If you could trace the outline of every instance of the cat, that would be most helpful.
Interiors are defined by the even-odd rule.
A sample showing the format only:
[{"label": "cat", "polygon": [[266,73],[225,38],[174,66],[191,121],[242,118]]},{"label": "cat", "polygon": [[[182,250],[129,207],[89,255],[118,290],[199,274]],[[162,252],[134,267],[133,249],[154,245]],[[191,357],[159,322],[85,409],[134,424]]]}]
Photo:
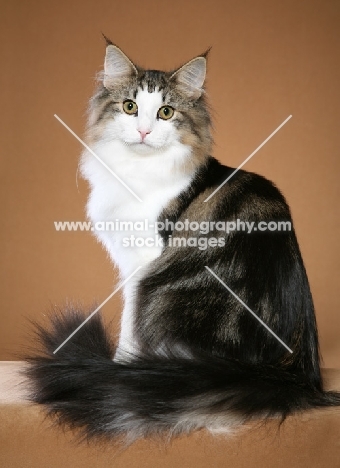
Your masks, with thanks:
[{"label": "cat", "polygon": [[[135,64],[107,38],[104,68],[97,90],[90,102],[86,141],[97,157],[85,150],[81,160],[81,171],[91,188],[86,212],[93,225],[115,221],[131,222],[129,234],[118,229],[94,230],[95,234],[119,269],[124,286],[124,303],[119,340],[116,345],[98,313],[89,320],[55,353],[56,349],[89,315],[73,306],[52,315],[50,327],[38,325],[37,330],[43,349],[30,358],[27,373],[32,386],[32,401],[43,405],[63,424],[80,429],[85,436],[96,438],[124,438],[129,441],[158,434],[175,435],[205,428],[212,432],[236,430],[249,420],[283,419],[290,414],[311,408],[340,405],[340,393],[324,391],[320,371],[317,329],[311,293],[287,203],[275,185],[260,175],[224,166],[212,156],[211,118],[204,87],[206,72],[207,53],[202,54],[170,72],[143,69]],[[274,223],[286,222],[292,229],[272,231],[260,229],[260,223]],[[135,227],[146,220],[149,224],[142,232]],[[242,227],[251,225],[256,227],[249,233]],[[229,233],[221,228],[227,222],[231,228]],[[140,246],[131,245],[131,238],[138,239]]]}]

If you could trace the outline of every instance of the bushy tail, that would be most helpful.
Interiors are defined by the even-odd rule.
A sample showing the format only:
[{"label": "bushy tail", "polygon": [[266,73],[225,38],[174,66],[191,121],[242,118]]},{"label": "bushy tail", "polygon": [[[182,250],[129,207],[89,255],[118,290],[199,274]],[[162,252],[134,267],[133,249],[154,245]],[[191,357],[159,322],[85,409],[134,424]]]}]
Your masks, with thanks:
[{"label": "bushy tail", "polygon": [[52,317],[52,327],[47,330],[38,325],[38,334],[43,347],[43,354],[28,359],[30,364],[26,372],[32,384],[32,401],[46,405],[50,413],[56,416],[60,423],[83,430],[84,435],[91,437],[127,437],[128,440],[167,432],[175,434],[205,427],[211,430],[225,428],[257,418],[285,417],[291,413],[310,408],[340,405],[340,394],[320,391],[312,387],[302,375],[295,375],[281,368],[264,365],[252,365],[198,353],[189,359],[174,355],[161,356],[149,354],[134,358],[129,362],[112,362],[115,349],[99,315],[93,317],[54,355],[53,351],[86,319],[83,314],[74,310]]}]

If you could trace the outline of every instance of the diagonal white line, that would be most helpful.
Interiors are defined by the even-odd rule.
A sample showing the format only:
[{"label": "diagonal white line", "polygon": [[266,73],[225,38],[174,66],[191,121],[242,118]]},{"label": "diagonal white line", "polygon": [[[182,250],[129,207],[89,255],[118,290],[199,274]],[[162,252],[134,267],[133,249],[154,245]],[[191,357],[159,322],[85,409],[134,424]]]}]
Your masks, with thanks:
[{"label": "diagonal white line", "polygon": [[110,167],[88,146],[75,132],[73,132],[70,128],[58,115],[54,114],[54,116],[72,135],[91,153],[109,172],[128,190],[138,201],[142,202],[142,199],[136,195],[136,194],[118,175],[114,173]]},{"label": "diagonal white line", "polygon": [[241,304],[259,321],[276,339],[291,353],[293,353],[293,351],[275,334],[258,316],[240,299],[223,281],[207,266],[204,267],[224,286]]},{"label": "diagonal white line", "polygon": [[238,168],[234,170],[230,176],[208,196],[204,201],[205,202],[209,201],[216,193],[218,191],[240,170],[264,145],[292,118],[292,114],[290,116],[286,118],[284,122],[283,122],[271,133],[267,139],[262,142],[250,155],[244,160]]},{"label": "diagonal white line", "polygon": [[93,317],[102,307],[104,305],[130,280],[142,267],[140,265],[132,274],[121,283],[116,288],[99,306],[84,320],[81,325],[76,328],[68,337],[68,338],[61,343],[55,350],[52,354],[56,354],[74,335]]}]

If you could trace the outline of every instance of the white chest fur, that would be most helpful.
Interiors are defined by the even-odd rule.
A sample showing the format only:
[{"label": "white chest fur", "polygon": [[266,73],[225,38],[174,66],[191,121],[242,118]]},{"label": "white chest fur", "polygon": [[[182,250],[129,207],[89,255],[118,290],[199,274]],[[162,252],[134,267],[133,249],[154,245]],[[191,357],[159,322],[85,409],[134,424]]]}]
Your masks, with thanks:
[{"label": "white chest fur", "polygon": [[[189,156],[189,147],[178,144],[164,151],[160,155],[144,156],[136,155],[120,142],[115,141],[108,143],[102,143],[93,148],[98,157],[105,162],[115,174],[119,176],[142,201],[137,200],[93,155],[88,153],[84,154],[82,165],[82,172],[85,178],[90,182],[91,191],[87,207],[87,213],[92,222],[104,224],[108,221],[129,221],[134,222],[147,220],[149,225],[153,226],[164,207],[190,183],[192,175],[183,174],[176,166],[184,159]],[[122,277],[126,278],[139,266],[144,266],[158,256],[161,252],[161,247],[157,246],[141,247],[123,245],[123,239],[132,235],[136,237],[156,237],[152,226],[149,230],[130,232],[109,229],[105,230],[95,231],[96,236],[104,245],[115,264],[119,267]]]},{"label": "white chest fur", "polygon": [[[153,154],[148,156],[138,155],[120,141],[104,142],[92,147],[99,158],[105,162],[138,196],[143,202],[137,200],[94,156],[87,152],[83,155],[82,166],[82,174],[90,182],[91,190],[87,207],[87,214],[93,223],[111,221],[148,221],[149,225],[154,225],[161,212],[173,198],[189,185],[194,174],[185,174],[181,170],[182,163],[190,156],[190,147],[177,143],[157,154]],[[132,232],[105,230],[95,232],[96,237],[102,242],[114,263],[118,266],[122,279],[126,278],[139,266],[146,267],[149,263],[160,255],[162,248],[158,245],[146,247],[124,246],[123,238],[133,235],[137,237],[155,237],[154,228],[148,230]],[[144,268],[126,283],[123,290],[124,300],[124,308],[121,323],[121,331],[118,349],[130,352],[136,352],[133,336],[134,293],[137,285],[143,273]]]}]

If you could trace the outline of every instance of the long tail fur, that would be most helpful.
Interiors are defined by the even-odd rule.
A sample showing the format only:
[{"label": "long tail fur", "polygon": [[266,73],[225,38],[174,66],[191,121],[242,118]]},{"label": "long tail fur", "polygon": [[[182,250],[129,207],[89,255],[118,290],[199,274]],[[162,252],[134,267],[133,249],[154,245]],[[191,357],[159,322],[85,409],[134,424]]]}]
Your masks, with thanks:
[{"label": "long tail fur", "polygon": [[26,372],[32,384],[32,401],[46,405],[50,413],[57,417],[59,422],[73,428],[81,428],[85,436],[92,437],[125,437],[129,440],[167,432],[177,434],[205,427],[211,430],[237,425],[253,419],[277,417],[283,418],[292,413],[311,408],[340,405],[340,394],[321,391],[311,386],[303,375],[296,375],[283,368],[265,365],[254,365],[216,357],[199,352],[189,358],[169,353],[159,355],[150,352],[125,362],[112,360],[115,348],[98,314],[91,319],[54,355],[53,351],[85,320],[85,315],[79,311],[69,310],[52,318],[52,325],[48,330],[37,326],[38,335],[43,347],[43,353],[28,359],[30,364]]}]

